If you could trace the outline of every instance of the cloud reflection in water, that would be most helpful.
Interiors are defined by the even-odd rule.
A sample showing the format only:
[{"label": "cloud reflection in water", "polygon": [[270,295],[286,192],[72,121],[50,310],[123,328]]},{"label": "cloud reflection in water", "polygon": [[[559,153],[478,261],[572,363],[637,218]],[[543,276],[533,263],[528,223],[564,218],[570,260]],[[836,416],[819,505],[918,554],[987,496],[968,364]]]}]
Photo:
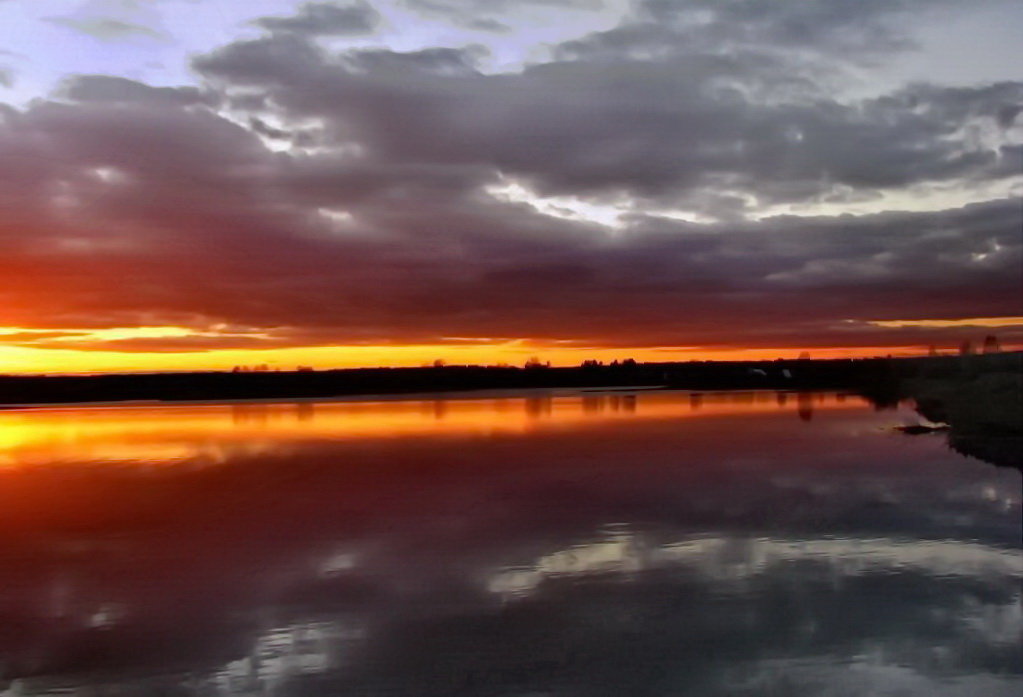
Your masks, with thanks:
[{"label": "cloud reflection in water", "polygon": [[107,688],[142,694],[584,695],[753,694],[1015,694],[1021,686],[1020,641],[1020,475],[955,455],[940,438],[906,439],[882,429],[901,418],[835,395],[783,400],[772,394],[706,395],[695,403],[685,392],[301,405],[261,405],[27,412],[0,416],[6,467],[0,471],[0,662],[5,696]]}]

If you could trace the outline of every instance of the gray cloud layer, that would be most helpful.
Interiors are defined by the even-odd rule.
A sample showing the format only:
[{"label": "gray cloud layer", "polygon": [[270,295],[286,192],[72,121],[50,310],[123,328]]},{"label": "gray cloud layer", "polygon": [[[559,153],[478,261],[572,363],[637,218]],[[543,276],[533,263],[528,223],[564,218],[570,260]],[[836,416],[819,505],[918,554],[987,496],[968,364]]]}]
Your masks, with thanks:
[{"label": "gray cloud layer", "polygon": [[379,13],[368,3],[362,0],[356,0],[346,4],[326,2],[311,2],[303,4],[295,15],[286,17],[266,17],[256,20],[255,24],[265,29],[276,32],[288,32],[308,36],[354,35],[371,33],[380,21]]}]

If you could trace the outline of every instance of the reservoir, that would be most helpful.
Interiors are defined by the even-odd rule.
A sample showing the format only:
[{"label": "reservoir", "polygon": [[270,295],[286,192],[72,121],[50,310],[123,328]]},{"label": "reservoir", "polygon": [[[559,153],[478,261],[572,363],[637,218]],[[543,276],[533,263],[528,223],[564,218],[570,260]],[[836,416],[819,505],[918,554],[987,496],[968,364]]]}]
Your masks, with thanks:
[{"label": "reservoir", "polygon": [[910,437],[893,429],[920,419],[908,406],[880,411],[858,396],[828,393],[633,391],[558,391],[359,401],[57,408],[0,411],[0,695],[274,695],[615,697],[745,695],[1018,695],[1023,691],[1021,473],[956,453],[941,432]]}]

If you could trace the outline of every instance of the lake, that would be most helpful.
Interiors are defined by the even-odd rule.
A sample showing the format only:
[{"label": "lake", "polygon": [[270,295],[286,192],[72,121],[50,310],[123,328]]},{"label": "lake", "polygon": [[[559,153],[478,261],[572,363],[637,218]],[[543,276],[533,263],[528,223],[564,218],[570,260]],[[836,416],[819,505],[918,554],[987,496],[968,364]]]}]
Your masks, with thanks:
[{"label": "lake", "polygon": [[590,696],[761,695],[1023,695],[1021,473],[956,454],[941,434],[906,436],[891,427],[917,420],[910,409],[878,411],[859,397],[836,394],[639,391],[467,396],[408,400],[67,408],[0,411],[0,695],[128,695]]}]

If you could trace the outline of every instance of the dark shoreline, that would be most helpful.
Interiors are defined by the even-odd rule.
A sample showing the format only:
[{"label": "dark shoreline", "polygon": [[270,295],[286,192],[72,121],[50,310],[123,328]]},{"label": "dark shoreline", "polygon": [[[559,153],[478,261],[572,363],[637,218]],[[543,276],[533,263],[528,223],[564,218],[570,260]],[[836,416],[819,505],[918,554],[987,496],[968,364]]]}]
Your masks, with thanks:
[{"label": "dark shoreline", "polygon": [[849,389],[890,371],[885,359],[861,360],[627,364],[574,367],[501,367],[455,366],[416,368],[376,368],[316,371],[155,373],[81,376],[0,376],[0,405],[28,405],[139,402],[171,403],[175,402],[334,398],[379,395],[543,389],[598,389],[659,388],[703,390],[728,389]]},{"label": "dark shoreline", "polygon": [[236,406],[253,405],[371,403],[408,401],[506,399],[546,396],[555,397],[600,394],[625,394],[632,395],[665,391],[669,389],[662,386],[616,386],[612,387],[556,387],[454,390],[449,391],[423,392],[366,393],[319,397],[276,397],[241,399],[162,400],[132,400],[93,402],[48,402],[17,404],[0,404],[0,414],[11,411],[77,409],[84,408],[130,408],[196,406]]},{"label": "dark shoreline", "polygon": [[590,389],[657,388],[699,390],[838,390],[859,392],[881,406],[906,398],[905,385],[922,374],[942,378],[964,372],[1020,371],[1023,351],[965,357],[892,358],[663,363],[631,363],[569,367],[506,367],[454,366],[411,368],[375,368],[315,371],[154,373],[77,376],[0,376],[0,407],[131,402],[162,403],[255,400],[337,398],[358,396],[533,389]]}]

